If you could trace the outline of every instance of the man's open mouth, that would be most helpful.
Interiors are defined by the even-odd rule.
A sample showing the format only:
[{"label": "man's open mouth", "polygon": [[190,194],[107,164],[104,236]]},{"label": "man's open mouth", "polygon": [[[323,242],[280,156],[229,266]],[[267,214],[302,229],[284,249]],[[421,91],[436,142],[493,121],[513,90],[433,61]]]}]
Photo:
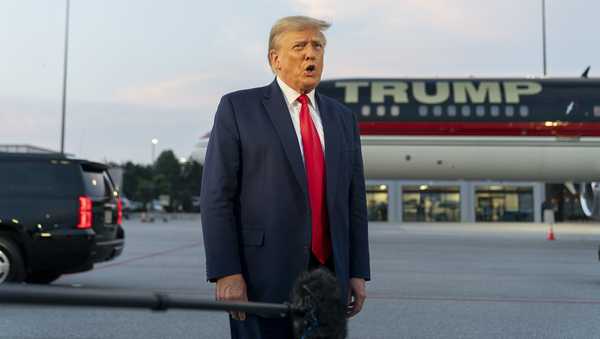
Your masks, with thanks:
[{"label": "man's open mouth", "polygon": [[316,68],[316,66],[314,65],[308,65],[305,70],[309,72],[313,72]]}]

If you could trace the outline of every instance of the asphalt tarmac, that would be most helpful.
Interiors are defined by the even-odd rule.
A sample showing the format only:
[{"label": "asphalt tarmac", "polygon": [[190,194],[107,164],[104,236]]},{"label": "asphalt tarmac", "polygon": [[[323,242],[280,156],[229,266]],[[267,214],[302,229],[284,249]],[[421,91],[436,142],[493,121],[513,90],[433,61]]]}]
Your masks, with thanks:
[{"label": "asphalt tarmac", "polygon": [[[600,224],[558,225],[554,228],[557,241],[546,241],[547,225],[531,224],[391,224],[372,223],[370,227],[372,281],[368,285],[368,299],[364,311],[350,321],[350,338],[600,338],[600,265],[597,252],[600,241]],[[185,216],[168,222],[141,223],[136,220],[126,221],[127,242],[124,254],[114,261],[99,265],[91,272],[63,276],[52,285],[76,289],[97,288],[105,290],[143,290],[212,298],[214,293],[211,285],[205,281],[201,226],[198,217]],[[0,305],[0,339],[123,338],[228,338],[228,322],[225,313],[186,311],[155,312],[142,310],[130,310]]]}]

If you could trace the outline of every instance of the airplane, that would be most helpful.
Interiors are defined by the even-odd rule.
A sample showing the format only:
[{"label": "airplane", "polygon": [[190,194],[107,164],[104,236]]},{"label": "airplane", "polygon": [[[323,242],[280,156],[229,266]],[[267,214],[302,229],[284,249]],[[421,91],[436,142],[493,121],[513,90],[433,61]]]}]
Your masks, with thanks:
[{"label": "airplane", "polygon": [[[539,181],[564,183],[571,192],[579,195],[583,212],[589,217],[600,220],[600,78],[588,78],[589,67],[581,78],[362,78],[323,80],[317,91],[345,103],[357,116],[360,129],[365,175],[369,179],[480,180],[492,180]],[[201,162],[204,157],[208,140],[207,136],[199,142]],[[580,183],[576,189],[574,182]]]}]

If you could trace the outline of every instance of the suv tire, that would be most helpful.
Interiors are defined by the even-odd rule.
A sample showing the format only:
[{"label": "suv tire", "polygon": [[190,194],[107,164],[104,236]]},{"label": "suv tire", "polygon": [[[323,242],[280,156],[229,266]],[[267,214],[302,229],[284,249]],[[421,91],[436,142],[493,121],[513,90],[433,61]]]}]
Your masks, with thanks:
[{"label": "suv tire", "polygon": [[32,272],[28,274],[25,280],[27,283],[38,284],[47,284],[51,283],[56,280],[61,276],[61,273],[57,272],[53,272],[49,271],[51,272]]},{"label": "suv tire", "polygon": [[8,282],[22,282],[25,278],[25,264],[20,250],[13,240],[4,235],[0,235],[0,284]]}]

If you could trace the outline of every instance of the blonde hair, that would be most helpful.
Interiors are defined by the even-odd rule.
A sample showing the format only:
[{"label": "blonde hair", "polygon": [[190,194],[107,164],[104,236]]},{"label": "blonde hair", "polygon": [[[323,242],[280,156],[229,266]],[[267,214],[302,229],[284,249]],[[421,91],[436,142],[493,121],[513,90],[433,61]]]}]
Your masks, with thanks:
[{"label": "blonde hair", "polygon": [[325,45],[326,43],[326,36],[322,33],[332,25],[325,21],[305,16],[289,16],[280,19],[275,22],[270,31],[268,49],[267,55],[269,63],[272,69],[270,57],[270,51],[276,48],[279,39],[283,33],[292,31],[295,32],[310,29],[320,30]]}]

